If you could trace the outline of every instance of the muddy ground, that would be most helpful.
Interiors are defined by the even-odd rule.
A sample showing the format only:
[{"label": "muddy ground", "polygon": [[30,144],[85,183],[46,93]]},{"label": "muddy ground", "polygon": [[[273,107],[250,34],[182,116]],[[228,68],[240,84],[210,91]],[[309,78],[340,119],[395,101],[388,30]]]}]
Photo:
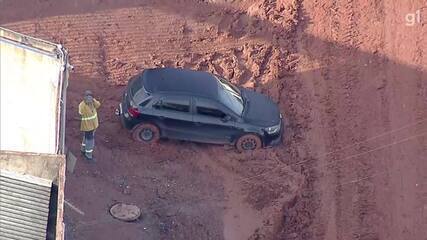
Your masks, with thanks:
[{"label": "muddy ground", "polygon": [[[101,124],[96,137],[98,163],[92,165],[80,159],[73,174],[67,174],[66,200],[79,209],[66,208],[67,239],[324,239],[404,239],[427,240],[427,82],[425,50],[427,46],[427,3],[421,0],[406,1],[392,0],[252,0],[240,1],[212,0],[140,1],[86,0],[0,0],[0,24],[11,29],[64,44],[69,51],[75,70],[70,77],[67,112],[67,144],[74,153],[79,153],[80,134],[76,108],[84,89],[92,89],[103,105],[100,111]],[[144,69],[155,66],[174,66],[214,72],[223,75],[236,84],[267,94],[278,104],[287,121],[284,141],[280,146],[250,154],[239,154],[227,147],[164,140],[155,146],[141,146],[132,141],[129,134],[121,128],[113,113],[128,78]],[[143,211],[142,219],[133,223],[123,223],[109,217],[108,207],[119,201],[137,204]]]}]

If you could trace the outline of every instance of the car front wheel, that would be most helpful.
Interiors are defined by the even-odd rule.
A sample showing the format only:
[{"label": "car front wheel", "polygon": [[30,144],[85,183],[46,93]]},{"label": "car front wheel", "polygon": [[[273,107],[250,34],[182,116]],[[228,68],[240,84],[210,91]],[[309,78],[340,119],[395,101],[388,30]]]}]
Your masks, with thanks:
[{"label": "car front wheel", "polygon": [[160,132],[158,127],[153,124],[148,123],[144,123],[136,126],[132,131],[132,136],[135,141],[146,143],[153,143],[158,141],[160,137]]},{"label": "car front wheel", "polygon": [[238,139],[236,143],[236,148],[241,152],[246,151],[250,151],[255,150],[261,148],[262,144],[260,137],[254,134],[245,134]]}]

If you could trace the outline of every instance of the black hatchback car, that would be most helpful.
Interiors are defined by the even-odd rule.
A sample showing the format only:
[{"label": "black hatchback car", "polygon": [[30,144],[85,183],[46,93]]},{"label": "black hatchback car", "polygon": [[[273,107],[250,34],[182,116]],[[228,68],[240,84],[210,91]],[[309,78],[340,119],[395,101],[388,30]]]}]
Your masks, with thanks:
[{"label": "black hatchback car", "polygon": [[147,69],[130,80],[116,114],[121,116],[121,122],[127,128],[132,130],[132,135],[135,140],[142,142],[154,142],[161,138],[167,138],[208,143],[227,144],[235,145],[239,151],[256,149],[262,147],[273,146],[281,141],[283,129],[283,121],[277,105],[266,96],[247,89],[235,86],[223,78],[210,73],[183,69],[169,68],[158,68],[154,69]]}]

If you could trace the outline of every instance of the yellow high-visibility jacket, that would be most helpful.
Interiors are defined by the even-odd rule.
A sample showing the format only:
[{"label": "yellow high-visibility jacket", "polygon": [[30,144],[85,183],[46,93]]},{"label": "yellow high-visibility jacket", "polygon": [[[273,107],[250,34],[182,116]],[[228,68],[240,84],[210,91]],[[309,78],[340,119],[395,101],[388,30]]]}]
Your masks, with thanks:
[{"label": "yellow high-visibility jacket", "polygon": [[79,105],[79,113],[81,117],[81,128],[80,126],[81,131],[92,131],[99,127],[97,112],[97,109],[101,106],[100,102],[95,99],[93,99],[93,104],[86,104],[83,100]]}]

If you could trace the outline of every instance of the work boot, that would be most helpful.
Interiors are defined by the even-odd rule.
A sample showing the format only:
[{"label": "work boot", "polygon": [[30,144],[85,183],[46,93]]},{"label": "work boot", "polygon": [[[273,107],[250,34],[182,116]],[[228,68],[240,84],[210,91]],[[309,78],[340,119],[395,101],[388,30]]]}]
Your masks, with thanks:
[{"label": "work boot", "polygon": [[95,163],[96,161],[97,160],[93,157],[90,158],[85,155],[85,159],[90,163]]},{"label": "work boot", "polygon": [[95,158],[94,158],[92,153],[85,153],[84,155],[87,161],[88,160],[90,162],[96,162]]}]

